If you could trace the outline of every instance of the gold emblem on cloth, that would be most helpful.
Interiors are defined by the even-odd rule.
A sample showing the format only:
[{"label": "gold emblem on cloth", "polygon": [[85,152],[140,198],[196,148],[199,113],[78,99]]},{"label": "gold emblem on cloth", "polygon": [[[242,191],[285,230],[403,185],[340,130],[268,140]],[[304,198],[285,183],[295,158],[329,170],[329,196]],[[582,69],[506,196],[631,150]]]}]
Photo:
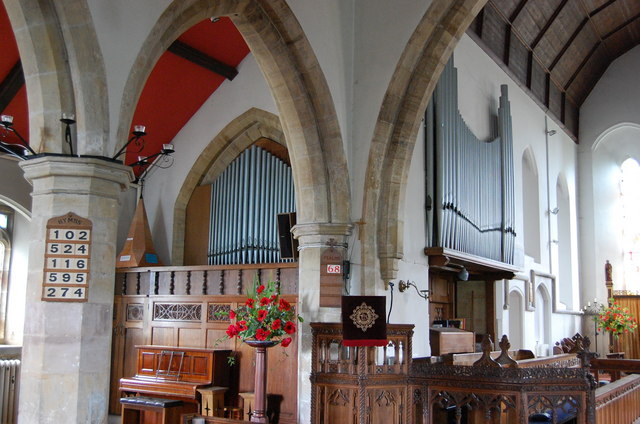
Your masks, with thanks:
[{"label": "gold emblem on cloth", "polygon": [[349,318],[352,320],[355,326],[365,332],[374,325],[376,320],[379,316],[372,307],[363,302],[361,305],[356,307],[353,311]]}]

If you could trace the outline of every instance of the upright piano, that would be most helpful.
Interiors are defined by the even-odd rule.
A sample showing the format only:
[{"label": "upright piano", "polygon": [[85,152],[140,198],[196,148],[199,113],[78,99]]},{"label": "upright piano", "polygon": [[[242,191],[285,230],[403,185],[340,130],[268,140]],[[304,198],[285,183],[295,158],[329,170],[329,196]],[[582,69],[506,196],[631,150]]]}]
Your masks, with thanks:
[{"label": "upright piano", "polygon": [[144,345],[136,346],[137,358],[137,370],[135,376],[120,379],[119,389],[125,397],[136,396],[138,399],[122,400],[123,405],[132,404],[139,409],[143,408],[135,405],[139,398],[142,405],[148,400],[147,405],[160,404],[164,400],[183,401],[171,405],[181,404],[179,413],[198,412],[198,406],[201,401],[198,390],[210,386],[216,386],[229,387],[230,375],[227,357],[231,354],[231,350],[219,350],[200,348],[191,348]]}]

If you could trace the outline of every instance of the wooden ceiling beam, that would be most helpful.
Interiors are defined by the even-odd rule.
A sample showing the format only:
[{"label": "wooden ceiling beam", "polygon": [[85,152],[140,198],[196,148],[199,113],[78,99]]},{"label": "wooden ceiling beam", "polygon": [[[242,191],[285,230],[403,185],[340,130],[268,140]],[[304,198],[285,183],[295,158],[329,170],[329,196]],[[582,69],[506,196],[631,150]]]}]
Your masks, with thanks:
[{"label": "wooden ceiling beam", "polygon": [[566,92],[569,88],[577,76],[595,52],[603,43],[600,39],[592,48],[584,58],[580,64],[576,69],[563,88],[564,91]]},{"label": "wooden ceiling beam", "polygon": [[238,73],[237,69],[207,55],[199,50],[194,48],[176,39],[167,50],[172,53],[199,66],[211,71],[228,79],[229,80],[233,80]]},{"label": "wooden ceiling beam", "polygon": [[6,77],[0,84],[0,112],[4,111],[17,94],[20,89],[24,84],[24,75],[20,60],[18,60]]},{"label": "wooden ceiling beam", "polygon": [[589,20],[588,18],[584,18],[580,24],[576,29],[571,36],[563,46],[559,53],[556,56],[552,62],[549,67],[549,71],[552,71],[563,56],[566,52],[575,39],[577,37]]},{"label": "wooden ceiling beam", "polygon": [[608,1],[597,8],[590,12],[589,13],[589,18],[591,18],[599,13],[611,5],[617,2],[617,0],[610,0]]},{"label": "wooden ceiling beam", "polygon": [[527,4],[528,0],[521,0],[520,2],[509,17],[509,23],[513,23],[525,6]]},{"label": "wooden ceiling beam", "polygon": [[605,40],[634,22],[639,19],[640,19],[640,13],[639,13],[634,16],[621,24],[602,37],[603,40]]},{"label": "wooden ceiling beam", "polygon": [[567,0],[563,0],[554,11],[552,15],[547,21],[535,39],[530,46],[531,50],[534,50],[538,44],[544,36],[550,27],[555,21],[559,14],[569,1]]}]

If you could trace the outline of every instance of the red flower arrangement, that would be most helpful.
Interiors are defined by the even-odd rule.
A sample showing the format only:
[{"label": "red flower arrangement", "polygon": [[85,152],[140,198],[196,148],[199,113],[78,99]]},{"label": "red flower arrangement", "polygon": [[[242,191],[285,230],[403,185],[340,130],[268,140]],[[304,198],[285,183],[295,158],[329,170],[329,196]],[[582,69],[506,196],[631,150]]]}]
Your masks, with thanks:
[{"label": "red flower arrangement", "polygon": [[602,306],[598,314],[594,315],[594,321],[596,322],[598,329],[609,332],[617,338],[619,335],[635,331],[638,325],[636,318],[632,317],[628,309],[622,307],[613,299],[609,299],[609,307]]},{"label": "red flower arrangement", "polygon": [[216,315],[227,316],[232,320],[236,319],[234,323],[230,324],[226,331],[225,339],[236,337],[242,340],[276,341],[286,348],[292,341],[291,337],[296,331],[295,321],[303,322],[303,318],[297,315],[289,302],[281,298],[278,289],[277,282],[269,281],[266,286],[256,282],[252,290],[247,293],[248,299],[235,309],[228,312],[220,312]]}]

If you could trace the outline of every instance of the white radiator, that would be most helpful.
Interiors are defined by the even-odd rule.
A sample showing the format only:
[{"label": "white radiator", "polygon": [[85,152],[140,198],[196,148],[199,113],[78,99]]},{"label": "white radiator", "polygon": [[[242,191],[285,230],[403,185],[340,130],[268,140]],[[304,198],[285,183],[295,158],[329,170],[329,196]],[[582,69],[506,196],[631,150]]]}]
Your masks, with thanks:
[{"label": "white radiator", "polygon": [[20,366],[20,360],[0,360],[0,424],[13,424],[17,422],[16,418],[17,414],[17,401],[19,390],[18,390]]}]

